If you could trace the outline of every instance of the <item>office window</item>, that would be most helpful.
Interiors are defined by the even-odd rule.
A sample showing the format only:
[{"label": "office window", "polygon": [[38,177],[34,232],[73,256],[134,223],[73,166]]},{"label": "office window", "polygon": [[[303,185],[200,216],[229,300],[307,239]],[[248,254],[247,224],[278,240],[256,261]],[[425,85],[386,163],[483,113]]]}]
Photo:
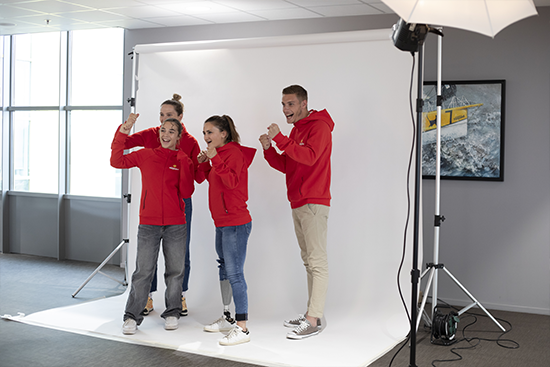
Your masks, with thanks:
[{"label": "office window", "polygon": [[69,193],[75,195],[109,197],[120,197],[121,189],[121,170],[114,169],[110,165],[111,144],[114,134],[122,119],[122,111],[71,111],[70,116],[70,130],[69,165]]},{"label": "office window", "polygon": [[[4,54],[4,48],[5,36],[0,36],[0,113],[0,127],[3,127],[3,121],[4,115],[3,111],[4,103],[4,59],[5,59]],[[2,133],[3,129],[0,129],[0,163],[0,180],[0,190],[4,189],[3,188],[3,140],[4,138]]]},{"label": "office window", "polygon": [[70,104],[74,106],[111,106],[120,105],[122,101],[123,87],[123,29],[104,29],[100,30],[72,31],[71,97]]},{"label": "office window", "polygon": [[122,29],[93,30],[75,31],[71,33],[71,41],[70,90],[69,140],[68,184],[67,193],[74,195],[113,197],[121,197],[121,171],[113,169],[110,164],[111,143],[116,129],[123,121],[122,111],[123,87],[123,39],[124,33]]},{"label": "office window", "polygon": [[[6,82],[10,75],[4,75],[4,103],[11,103],[2,107],[4,124],[8,115],[11,122],[11,153],[10,190],[27,192],[109,197],[120,197],[122,172],[110,166],[110,144],[116,128],[122,123],[123,99],[124,29],[107,29],[15,35],[5,39],[13,41],[13,63],[10,68],[13,91]],[[12,95],[9,102],[5,95]]]},{"label": "office window", "polygon": [[53,33],[43,33],[19,35],[14,36],[15,48],[15,65],[14,106],[59,106],[60,62],[60,32]]},{"label": "office window", "polygon": [[13,116],[13,142],[14,190],[44,193],[58,193],[59,161],[58,153],[59,139],[59,132],[58,128],[59,116],[59,111],[14,111]]}]

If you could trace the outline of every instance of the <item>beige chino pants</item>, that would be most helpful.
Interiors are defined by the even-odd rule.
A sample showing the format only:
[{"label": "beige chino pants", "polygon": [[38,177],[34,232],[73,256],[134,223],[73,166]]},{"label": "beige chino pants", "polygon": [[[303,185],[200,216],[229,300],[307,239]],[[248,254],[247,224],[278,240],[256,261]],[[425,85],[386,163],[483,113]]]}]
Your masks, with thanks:
[{"label": "beige chino pants", "polygon": [[308,297],[307,312],[308,316],[320,318],[323,317],[328,283],[327,236],[328,219],[330,207],[324,205],[312,204],[307,204],[303,206],[292,210],[292,214],[294,222],[295,232],[301,252],[301,256],[307,273]]}]

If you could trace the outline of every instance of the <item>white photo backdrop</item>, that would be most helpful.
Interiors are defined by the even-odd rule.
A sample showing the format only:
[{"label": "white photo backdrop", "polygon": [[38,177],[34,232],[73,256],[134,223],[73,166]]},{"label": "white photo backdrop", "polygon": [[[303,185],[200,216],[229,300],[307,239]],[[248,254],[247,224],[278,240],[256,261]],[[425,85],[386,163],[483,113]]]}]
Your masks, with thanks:
[{"label": "white photo backdrop", "polygon": [[[146,45],[136,45],[137,63],[136,111],[140,114],[135,131],[158,125],[159,105],[175,93],[180,94],[185,105],[184,124],[204,150],[202,128],[204,121],[213,114],[227,114],[233,118],[244,145],[257,148],[256,158],[249,170],[249,209],[253,219],[245,270],[249,291],[249,313],[251,329],[260,328],[262,323],[276,322],[306,311],[306,277],[296,241],[286,191],[284,175],[269,167],[264,158],[258,138],[272,122],[278,123],[286,136],[292,127],[286,124],[281,108],[281,90],[288,85],[300,84],[309,91],[309,109],[327,109],[334,119],[332,167],[332,198],[328,242],[330,282],[326,305],[327,333],[349,330],[344,324],[352,320],[363,324],[360,333],[383,333],[395,343],[408,333],[408,322],[397,290],[397,273],[402,253],[407,206],[407,167],[413,131],[409,108],[409,92],[412,63],[411,55],[395,48],[390,39],[390,30],[378,30],[257,39]],[[208,207],[206,182],[196,186],[193,202],[191,242],[191,274],[188,304],[191,314],[202,323],[211,322],[222,314],[214,239],[215,231]],[[412,251],[413,208],[411,208],[406,259],[401,278],[405,301],[410,301],[410,275]],[[130,209],[129,273],[134,270],[139,201],[134,199]],[[131,191],[134,198],[140,198],[140,172],[133,168],[131,176]],[[164,291],[160,273],[159,294]],[[163,262],[161,258],[158,271],[162,274]],[[410,183],[414,191],[414,171]]]}]

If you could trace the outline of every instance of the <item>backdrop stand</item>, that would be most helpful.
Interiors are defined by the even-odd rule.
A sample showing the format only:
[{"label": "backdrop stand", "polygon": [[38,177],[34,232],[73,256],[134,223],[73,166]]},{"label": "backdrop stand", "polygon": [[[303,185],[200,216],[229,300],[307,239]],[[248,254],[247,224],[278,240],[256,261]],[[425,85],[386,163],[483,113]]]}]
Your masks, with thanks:
[{"label": "backdrop stand", "polygon": [[[124,286],[128,286],[128,246],[123,246],[129,243],[128,233],[129,221],[128,207],[131,202],[131,193],[123,194],[123,198],[128,205],[122,207],[122,211],[121,232],[123,237],[126,237],[120,243],[104,260],[92,273],[72,295],[73,299],[77,295],[84,286],[98,273],[107,277],[119,283]],[[121,265],[125,270],[124,280],[120,281],[102,272],[101,270],[116,253],[122,249],[123,247],[126,251],[121,251]],[[131,97],[127,101],[130,105],[130,109],[132,113],[135,112],[136,79],[136,72],[137,56],[134,51],[128,54],[132,59],[132,80]]]},{"label": "backdrop stand", "polygon": [[128,286],[127,279],[127,266],[125,266],[125,274],[123,282],[109,275],[102,272],[101,270],[107,263],[123,246],[130,241],[127,239],[123,239],[120,243],[105,259],[92,273],[82,284],[72,295],[73,299],[77,295],[84,286],[98,273],[107,277],[119,283],[124,286]]},{"label": "backdrop stand", "polygon": [[[466,312],[476,305],[486,313],[504,333],[505,329],[461,283],[445,268],[444,264],[439,264],[439,233],[440,225],[446,219],[440,213],[440,175],[441,147],[441,109],[443,100],[441,94],[441,76],[442,54],[442,34],[438,34],[437,73],[437,105],[436,140],[436,164],[435,187],[435,204],[434,237],[433,263],[427,264],[427,268],[420,277],[422,278],[428,273],[428,279],[416,323],[416,329],[417,331],[423,314],[430,288],[433,282],[432,297],[432,311],[431,318],[428,318],[430,327],[436,310],[437,304],[438,277],[437,270],[443,270],[453,281],[473,302],[458,312],[459,316]],[[419,96],[423,95],[419,91]]]}]

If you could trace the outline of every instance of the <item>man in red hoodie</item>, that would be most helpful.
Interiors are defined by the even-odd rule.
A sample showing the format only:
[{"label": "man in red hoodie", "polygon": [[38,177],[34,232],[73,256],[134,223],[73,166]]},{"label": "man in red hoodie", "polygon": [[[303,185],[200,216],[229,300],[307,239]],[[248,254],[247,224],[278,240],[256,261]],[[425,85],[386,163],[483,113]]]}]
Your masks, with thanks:
[{"label": "man in red hoodie", "polygon": [[[285,320],[284,325],[295,329],[287,334],[288,339],[303,339],[318,334],[321,328],[321,318],[323,317],[326,294],[328,286],[327,229],[330,201],[332,134],[334,123],[327,111],[308,110],[307,101],[307,91],[299,85],[292,85],[282,90],[282,109],[288,123],[294,125],[288,138],[282,134],[278,125],[273,123],[268,128],[268,133],[259,137],[264,149],[264,157],[272,167],[286,174],[287,195],[291,205],[295,230],[305,268],[307,273],[308,295],[307,312],[294,319]],[[281,154],[270,144],[274,140]]]}]

